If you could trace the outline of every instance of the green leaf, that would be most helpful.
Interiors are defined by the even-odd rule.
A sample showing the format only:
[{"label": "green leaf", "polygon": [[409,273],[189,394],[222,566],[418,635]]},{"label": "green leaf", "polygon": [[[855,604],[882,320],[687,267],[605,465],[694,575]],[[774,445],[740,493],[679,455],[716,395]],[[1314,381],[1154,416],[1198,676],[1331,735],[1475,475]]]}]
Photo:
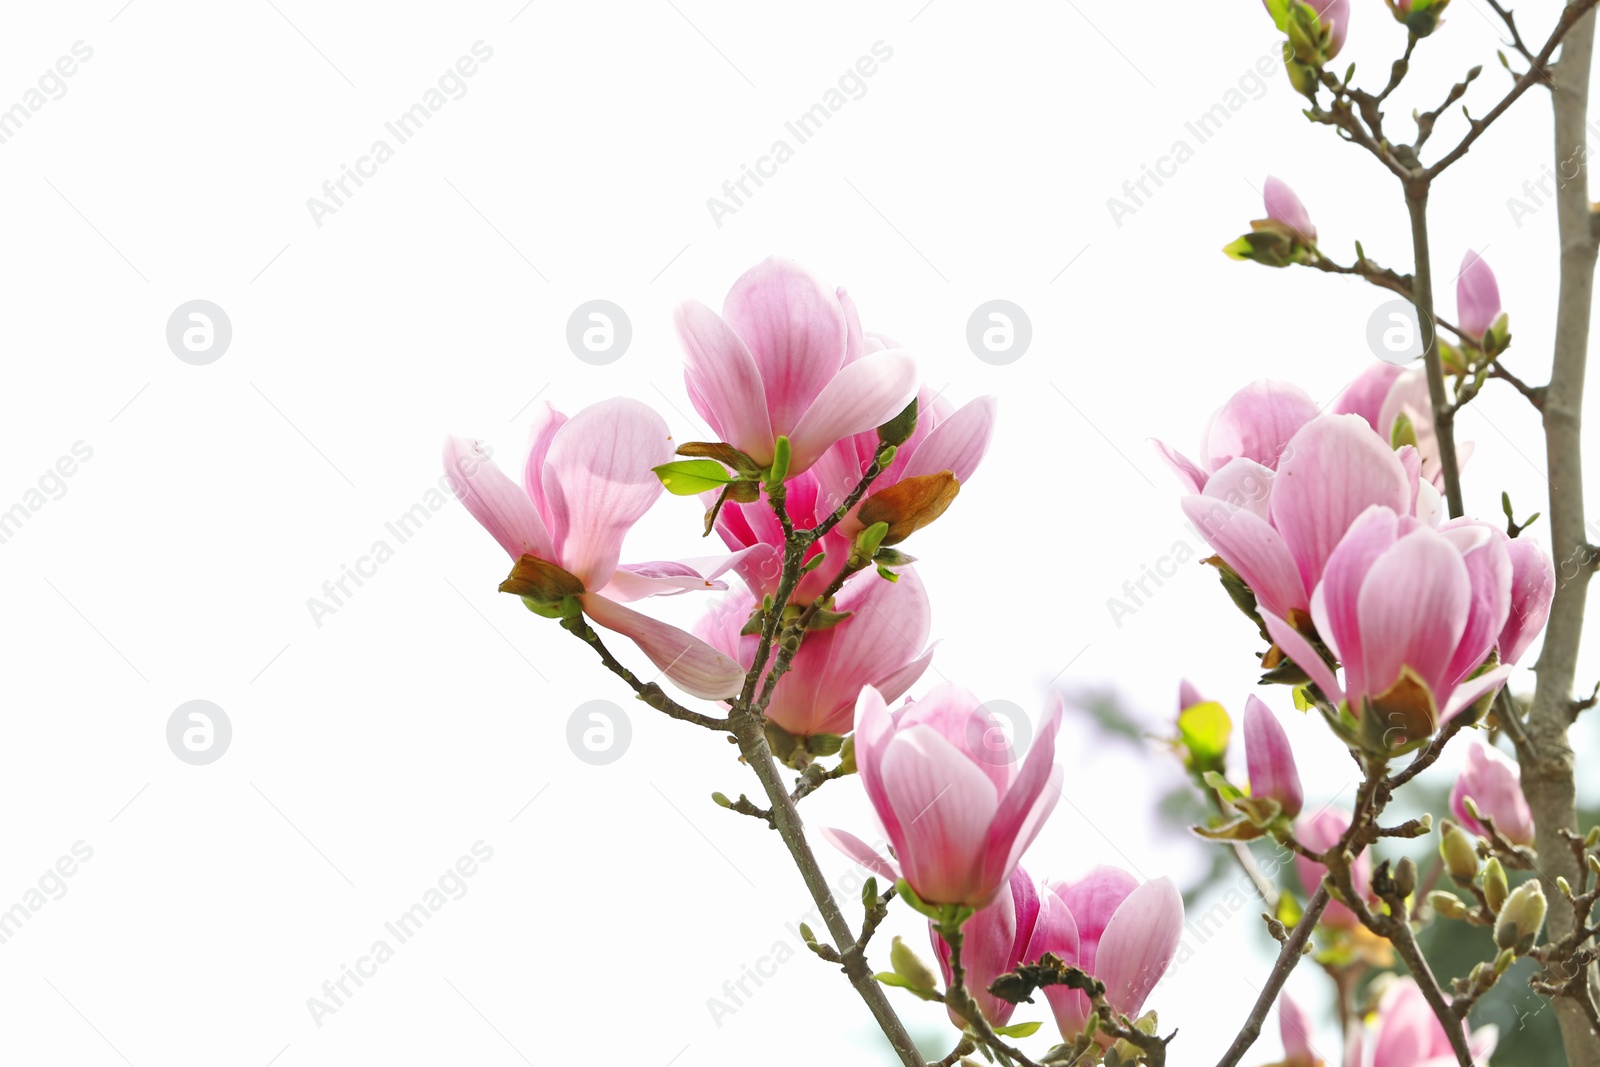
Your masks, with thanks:
[{"label": "green leaf", "polygon": [[1248,799],[1248,795],[1232,784],[1220,772],[1208,770],[1203,773],[1202,777],[1204,782],[1216,791],[1222,799],[1231,803]]},{"label": "green leaf", "polygon": [[689,496],[725,486],[733,480],[719,463],[708,459],[691,459],[671,462],[652,468],[664,487],[674,495]]},{"label": "green leaf", "polygon": [[1215,701],[1207,701],[1184,710],[1178,717],[1179,741],[1187,752],[1189,768],[1197,773],[1222,769],[1232,727],[1231,719],[1225,709]]},{"label": "green leaf", "polygon": [[909,404],[898,414],[889,421],[876,428],[880,442],[893,446],[901,445],[911,437],[916,427],[918,418],[918,400],[914,396]]},{"label": "green leaf", "polygon": [[1038,1021],[1017,1023],[1004,1026],[993,1027],[994,1032],[1000,1036],[1014,1038],[1025,1038],[1031,1036],[1040,1029],[1042,1023]]}]

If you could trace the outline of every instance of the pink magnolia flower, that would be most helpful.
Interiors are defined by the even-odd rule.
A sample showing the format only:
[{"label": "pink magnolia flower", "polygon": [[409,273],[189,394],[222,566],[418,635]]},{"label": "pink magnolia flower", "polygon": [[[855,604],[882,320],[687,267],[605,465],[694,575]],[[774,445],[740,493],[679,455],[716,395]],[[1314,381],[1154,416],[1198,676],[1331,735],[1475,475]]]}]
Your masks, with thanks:
[{"label": "pink magnolia flower", "polygon": [[1371,505],[1381,505],[1410,516],[1423,499],[1414,450],[1396,453],[1360,419],[1350,415],[1323,415],[1310,420],[1290,437],[1276,473],[1258,461],[1243,456],[1233,459],[1207,481],[1202,492],[1182,499],[1185,513],[1220,556],[1242,578],[1256,596],[1263,613],[1298,621],[1309,614],[1311,599],[1329,556],[1352,523]]},{"label": "pink magnolia flower", "polygon": [[1499,318],[1502,312],[1501,300],[1495,275],[1486,262],[1474,251],[1468,250],[1464,257],[1457,280],[1457,325],[1464,334],[1479,341]]},{"label": "pink magnolia flower", "polygon": [[[911,437],[899,446],[889,467],[875,479],[869,491],[874,494],[907,478],[949,471],[964,485],[979,465],[988,448],[995,423],[997,400],[989,396],[976,398],[957,410],[939,394],[923,388],[919,394],[918,423]],[[856,486],[871,463],[879,445],[875,430],[844,438],[828,449],[813,468],[820,485],[818,510],[821,518],[839,506]],[[853,511],[836,528],[841,538],[851,538],[862,528]]]},{"label": "pink magnolia flower", "polygon": [[[1111,866],[1099,866],[1077,880],[1050,883],[1045,896],[1047,909],[1053,896],[1065,914],[1051,914],[1057,943],[1077,942],[1076,960],[1057,950],[1057,955],[1105,984],[1107,1004],[1128,1017],[1137,1019],[1150,992],[1162,978],[1176,953],[1183,932],[1184,912],[1181,894],[1168,877],[1141,884],[1132,874]],[[1092,1008],[1085,994],[1059,985],[1044,988],[1064,1041],[1081,1033]],[[1075,938],[1059,931],[1075,930]]]},{"label": "pink magnolia flower", "polygon": [[456,494],[469,511],[515,560],[528,555],[564,569],[582,582],[581,609],[594,623],[628,636],[676,685],[694,696],[715,700],[736,694],[743,680],[743,669],[733,660],[692,635],[623,606],[622,602],[650,595],[710,587],[714,584],[685,565],[674,563],[619,564],[623,536],[654,502],[662,489],[652,467],[668,461],[673,449],[667,427],[657,414],[636,400],[617,398],[592,405],[569,419],[547,405],[534,425],[523,486],[514,483],[470,441],[449,436],[444,445],[444,462]]},{"label": "pink magnolia flower", "polygon": [[[913,435],[899,447],[890,466],[873,481],[874,493],[907,477],[950,470],[963,485],[972,476],[986,451],[994,424],[996,401],[985,396],[956,409],[940,396],[923,389],[919,397],[919,418]],[[814,528],[834,511],[858,483],[876,451],[878,441],[875,429],[843,438],[827,450],[808,472],[790,478],[785,485],[787,511],[798,528]],[[714,527],[727,547],[744,552],[735,568],[750,590],[764,595],[775,592],[780,578],[784,532],[765,494],[750,504],[725,503]],[[792,599],[796,603],[808,603],[827,586],[848,554],[850,540],[861,529],[853,513],[807,550],[805,561],[826,551],[835,562],[805,574]],[[873,354],[880,342],[870,333],[864,340],[865,351]],[[713,505],[716,492],[705,494],[707,507]]]},{"label": "pink magnolia flower", "polygon": [[[1380,999],[1376,1028],[1369,1031],[1363,1045],[1371,1049],[1366,1067],[1453,1067],[1457,1062],[1442,1024],[1411,977],[1395,979]],[[1487,1064],[1498,1043],[1498,1028],[1490,1024],[1473,1032],[1467,1037],[1474,1064]]]},{"label": "pink magnolia flower", "polygon": [[1285,620],[1270,612],[1263,617],[1272,638],[1336,705],[1343,702],[1387,749],[1431,735],[1438,725],[1502,684],[1511,669],[1507,664],[1468,679],[1489,658],[1510,610],[1511,563],[1505,549],[1487,525],[1459,521],[1436,530],[1387,506],[1373,505],[1354,522],[1329,557],[1310,609],[1317,631],[1344,669],[1343,687],[1305,638]]},{"label": "pink magnolia flower", "polygon": [[[852,727],[857,699],[864,686],[873,685],[886,701],[897,700],[922,676],[932,659],[932,647],[927,647],[931,615],[927,594],[914,567],[901,568],[899,582],[889,582],[870,569],[849,579],[835,600],[836,611],[851,613],[849,618],[829,628],[805,634],[790,671],[778,682],[766,716],[794,737],[848,733]],[[695,630],[713,647],[738,661],[746,670],[753,664],[759,637],[739,634],[758,601],[746,593],[725,598]]]},{"label": "pink magnolia flower", "polygon": [[[1288,226],[1307,244],[1315,244],[1317,232],[1304,205],[1290,187],[1279,179],[1270,175],[1265,179],[1264,198],[1267,217]],[[1334,0],[1333,6],[1345,8],[1343,16],[1347,17],[1347,0]],[[1336,24],[1342,44],[1343,18]],[[1336,44],[1333,52],[1339,50]],[[1325,17],[1324,22],[1330,21]]]},{"label": "pink magnolia flower", "polygon": [[1535,830],[1532,813],[1520,787],[1520,768],[1492,747],[1475,738],[1466,750],[1463,768],[1451,791],[1450,803],[1458,821],[1472,833],[1487,834],[1484,826],[1469,813],[1464,801],[1469,796],[1479,811],[1492,820],[1499,831],[1514,844],[1529,845],[1534,844]]},{"label": "pink magnolia flower", "polygon": [[834,844],[861,864],[889,879],[903,878],[925,903],[984,908],[1007,883],[1017,864],[1059,799],[1062,770],[1054,761],[1055,739],[1062,713],[1061,699],[1055,696],[1021,767],[1001,727],[970,692],[947,682],[890,713],[881,694],[869,685],[862,690],[856,709],[855,756],[860,778],[885,830],[901,871],[852,834],[836,830],[826,832]]},{"label": "pink magnolia flower", "polygon": [[[1335,845],[1349,828],[1351,816],[1347,809],[1328,807],[1301,818],[1295,827],[1295,837],[1308,848],[1320,854]],[[1308,894],[1314,893],[1326,874],[1326,866],[1296,854],[1294,861],[1302,886]],[[1322,923],[1336,929],[1353,929],[1361,924],[1355,914],[1336,899],[1330,902],[1322,917]],[[1372,867],[1370,852],[1362,851],[1352,865],[1352,880],[1359,891],[1370,900],[1370,886]]]},{"label": "pink magnolia flower", "polygon": [[1549,555],[1535,542],[1526,537],[1507,538],[1501,533],[1511,564],[1511,602],[1507,621],[1498,638],[1497,647],[1501,663],[1516,664],[1543,630],[1547,621],[1555,588],[1555,570]]},{"label": "pink magnolia flower", "polygon": [[1265,703],[1252,694],[1247,699],[1243,727],[1250,793],[1252,797],[1265,797],[1278,801],[1283,815],[1290,819],[1299,815],[1303,806],[1303,791],[1292,749],[1283,727]]},{"label": "pink magnolia flower", "polygon": [[1280,995],[1277,1005],[1281,1040],[1285,1050],[1285,1060],[1277,1067],[1324,1067],[1324,1062],[1317,1054],[1311,1042],[1313,1027],[1303,1008],[1295,999],[1286,992]]},{"label": "pink magnolia flower", "polygon": [[1189,492],[1197,494],[1203,492],[1210,478],[1235,459],[1246,458],[1270,470],[1276,470],[1292,436],[1318,415],[1319,409],[1315,402],[1297,386],[1284,382],[1262,380],[1250,384],[1233,395],[1223,407],[1212,415],[1203,435],[1197,463],[1162,442],[1154,441],[1155,446]]},{"label": "pink magnolia flower", "polygon": [[[1010,876],[1009,890],[998,893],[992,903],[976,912],[963,926],[963,966],[966,973],[966,986],[991,1026],[1006,1026],[1016,1006],[988,992],[988,986],[998,977],[1025,963],[1034,963],[1045,951],[1055,951],[1060,957],[1065,949],[1076,956],[1077,945],[1075,935],[1069,948],[1050,936],[1051,924],[1040,925],[1041,898],[1033,880],[1019,865]],[[950,948],[930,921],[930,936],[947,988],[952,979]],[[951,1009],[950,1018],[957,1027],[964,1028],[968,1024]]]},{"label": "pink magnolia flower", "polygon": [[[1361,415],[1384,441],[1392,443],[1397,422],[1403,416],[1411,423],[1424,479],[1435,489],[1443,489],[1443,477],[1438,440],[1433,421],[1432,404],[1425,373],[1422,369],[1407,370],[1398,366],[1381,362],[1372,365],[1344,390],[1331,408],[1336,413],[1352,413]],[[1473,442],[1457,442],[1457,466],[1464,466],[1473,452]]]},{"label": "pink magnolia flower", "polygon": [[836,440],[883,425],[907,406],[916,391],[916,370],[910,355],[896,349],[866,353],[857,313],[843,290],[832,291],[790,261],[772,258],[758,264],[734,283],[720,316],[695,300],[686,301],[676,312],[677,330],[686,352],[685,375],[688,392],[697,411],[722,438],[764,466],[773,462],[776,437],[787,436],[791,445],[790,476],[804,473]]}]

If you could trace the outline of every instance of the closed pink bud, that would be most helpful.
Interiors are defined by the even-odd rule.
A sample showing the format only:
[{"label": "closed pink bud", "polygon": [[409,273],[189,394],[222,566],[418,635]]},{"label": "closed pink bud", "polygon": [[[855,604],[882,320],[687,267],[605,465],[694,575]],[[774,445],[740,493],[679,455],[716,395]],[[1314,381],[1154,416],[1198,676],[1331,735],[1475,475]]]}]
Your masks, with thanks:
[{"label": "closed pink bud", "polygon": [[1496,644],[1501,663],[1516,664],[1543,630],[1547,621],[1555,588],[1555,570],[1549,555],[1535,542],[1524,536],[1505,541],[1511,564],[1511,593],[1510,612]]},{"label": "closed pink bud", "polygon": [[1266,797],[1277,801],[1284,816],[1292,819],[1299,815],[1303,806],[1303,792],[1293,753],[1287,735],[1271,710],[1253,694],[1247,698],[1243,727],[1250,792],[1252,797]]},{"label": "closed pink bud", "polygon": [[1204,697],[1189,679],[1182,679],[1180,683],[1179,696],[1179,712],[1206,702]]},{"label": "closed pink bud", "polygon": [[855,756],[861,780],[884,828],[907,883],[925,903],[985,907],[1001,891],[1060,796],[1061,769],[1053,758],[1063,708],[1057,696],[1040,724],[1037,736],[1020,766],[996,723],[972,694],[948,682],[891,713],[878,689],[865,686],[856,705]]},{"label": "closed pink bud", "polygon": [[1298,1002],[1286,992],[1281,994],[1277,1004],[1281,1039],[1285,1050],[1285,1059],[1280,1067],[1323,1067],[1323,1061],[1316,1053],[1311,1041],[1312,1029],[1311,1021]]},{"label": "closed pink bud", "polygon": [[1535,831],[1532,813],[1520,787],[1520,771],[1518,766],[1489,745],[1475,739],[1466,750],[1463,768],[1451,790],[1450,805],[1460,823],[1473,833],[1486,834],[1486,829],[1468,810],[1464,801],[1470,797],[1479,812],[1492,820],[1497,830],[1515,845],[1530,845],[1534,843]]},{"label": "closed pink bud", "polygon": [[1457,325],[1465,335],[1480,340],[1502,314],[1501,300],[1495,275],[1486,262],[1476,252],[1469,250],[1464,257],[1457,282]]},{"label": "closed pink bud", "polygon": [[1267,217],[1288,227],[1307,244],[1315,243],[1317,233],[1306,208],[1291,188],[1279,179],[1269,175],[1266,179],[1264,189],[1264,200]]}]

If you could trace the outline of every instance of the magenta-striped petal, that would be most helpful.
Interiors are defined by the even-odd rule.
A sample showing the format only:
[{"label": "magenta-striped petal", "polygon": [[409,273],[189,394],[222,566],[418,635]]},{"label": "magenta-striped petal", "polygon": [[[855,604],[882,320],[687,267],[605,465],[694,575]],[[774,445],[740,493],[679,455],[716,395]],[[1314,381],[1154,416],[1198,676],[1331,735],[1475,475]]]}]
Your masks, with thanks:
[{"label": "magenta-striped petal", "polygon": [[1497,643],[1501,662],[1513,664],[1519,662],[1530,645],[1542,632],[1547,621],[1555,588],[1555,572],[1551,559],[1539,545],[1527,537],[1519,537],[1509,541],[1505,547],[1512,564],[1511,604],[1506,623],[1499,636]]},{"label": "magenta-striped petal", "polygon": [[678,307],[675,317],[677,330],[686,355],[685,370],[686,385],[697,411],[726,442],[735,445],[763,465],[771,463],[775,436],[769,420],[765,384],[755,361],[742,339],[718,314],[693,299]]},{"label": "magenta-striped petal", "polygon": [[898,730],[883,752],[881,776],[906,846],[898,855],[906,879],[922,899],[931,903],[961,903],[976,907],[987,905],[1006,879],[982,879],[981,864],[998,800],[990,780],[958,749],[930,727],[918,725]]},{"label": "magenta-striped petal", "polygon": [[913,477],[948,470],[963,484],[971,477],[988,449],[996,419],[997,400],[990,395],[972,400],[936,426],[913,451],[901,477]]},{"label": "magenta-striped petal", "polygon": [[1306,611],[1309,607],[1306,585],[1283,537],[1267,522],[1253,512],[1202,496],[1187,496],[1180,502],[1185,514],[1227,564],[1235,570],[1256,596],[1263,612],[1287,617],[1293,610]]},{"label": "magenta-striped petal", "polygon": [[1453,684],[1467,677],[1483,663],[1493,649],[1507,621],[1511,607],[1512,564],[1501,532],[1485,523],[1458,520],[1441,527],[1440,531],[1461,553],[1467,568],[1471,589],[1470,605],[1462,633],[1446,673],[1448,683]]},{"label": "magenta-striped petal", "polygon": [[627,636],[665,676],[686,693],[705,700],[726,700],[740,692],[744,679],[744,669],[735,661],[692,634],[634,611],[604,597],[590,593],[581,597],[584,613],[596,624]]},{"label": "magenta-striped petal", "polygon": [[1441,725],[1475,703],[1482,697],[1499,689],[1508,679],[1514,668],[1508,664],[1496,667],[1462,683],[1451,692],[1449,697],[1443,704],[1440,714]]},{"label": "magenta-striped petal", "polygon": [[844,363],[849,338],[845,314],[835,292],[792,262],[774,257],[757,264],[735,282],[724,303],[723,318],[747,345],[766,390],[766,404],[773,433],[790,435]]},{"label": "magenta-striped petal", "polygon": [[1279,996],[1278,1012],[1280,1035],[1286,1054],[1286,1067],[1310,1067],[1319,1061],[1311,1042],[1313,1028],[1310,1020],[1298,1001],[1285,992]]},{"label": "magenta-striped petal", "polygon": [[1269,467],[1247,457],[1238,457],[1229,461],[1211,475],[1202,495],[1208,499],[1220,501],[1252,512],[1264,521],[1270,521],[1270,499],[1275,472]]},{"label": "magenta-striped petal", "polygon": [[1186,492],[1197,495],[1202,492],[1208,480],[1208,473],[1187,457],[1158,439],[1150,438],[1151,443],[1176,476]]},{"label": "magenta-striped petal", "polygon": [[1463,633],[1472,593],[1470,576],[1459,552],[1441,533],[1422,527],[1400,539],[1371,565],[1357,598],[1357,612],[1362,639],[1363,665],[1363,693],[1375,696],[1388,690],[1400,677],[1404,666],[1414,670],[1440,703],[1449,681],[1447,670]]},{"label": "magenta-striped petal", "polygon": [[1264,702],[1252,694],[1247,698],[1243,728],[1251,797],[1269,797],[1280,804],[1283,815],[1291,819],[1298,816],[1303,806],[1303,792],[1292,748],[1281,724]]},{"label": "magenta-striped petal", "polygon": [[1110,865],[1100,865],[1074,881],[1053,883],[1049,888],[1067,905],[1074,919],[1080,941],[1079,966],[1090,974],[1095,974],[1098,948],[1104,932],[1119,907],[1139,885],[1138,879],[1128,872]]},{"label": "magenta-striped petal", "polygon": [[1060,693],[1052,693],[1039,728],[1019,771],[1001,800],[989,831],[983,877],[985,884],[1003,882],[1018,863],[1060,798],[1060,787],[1063,771],[1055,762],[1055,740],[1065,711]]},{"label": "magenta-striped petal", "polygon": [[547,401],[536,410],[536,416],[529,432],[529,449],[524,468],[524,488],[548,526],[550,522],[550,507],[543,483],[545,462],[551,445],[557,433],[568,421],[567,416],[558,411]]},{"label": "magenta-striped petal", "polygon": [[821,835],[845,855],[878,876],[892,883],[898,880],[900,876],[898,869],[891,862],[853,834],[837,828],[824,827],[820,829]]},{"label": "magenta-striped petal", "polygon": [[1273,523],[1294,558],[1307,589],[1315,588],[1327,559],[1352,524],[1370,505],[1384,505],[1401,514],[1410,510],[1411,490],[1402,464],[1389,446],[1374,434],[1361,418],[1349,415],[1323,415],[1311,421],[1292,438],[1274,481],[1271,508]]},{"label": "magenta-striped petal", "polygon": [[1403,367],[1385,362],[1375,362],[1350,383],[1335,401],[1330,410],[1337,414],[1358,414],[1376,431],[1383,432],[1380,417],[1384,402],[1394,382],[1404,371]]},{"label": "magenta-striped petal", "polygon": [[905,842],[900,823],[889,800],[882,778],[881,769],[885,750],[894,733],[895,726],[882,694],[872,686],[864,686],[857,699],[854,738],[858,776],[884,828],[887,837],[897,855],[904,856]]},{"label": "magenta-striped petal", "polygon": [[1294,434],[1319,414],[1318,405],[1298,386],[1286,382],[1262,380],[1251,383],[1235,393],[1213,418],[1208,428],[1203,452],[1209,469],[1215,472],[1231,459],[1245,457],[1275,470]]},{"label": "magenta-striped petal", "polygon": [[1357,519],[1328,559],[1322,580],[1312,598],[1312,616],[1318,632],[1344,666],[1347,686],[1354,692],[1365,692],[1361,628],[1357,608],[1362,583],[1375,561],[1396,542],[1400,524],[1399,516],[1387,508],[1373,505]]},{"label": "magenta-striped petal", "polygon": [[831,446],[843,438],[881,425],[900,413],[916,393],[916,367],[911,357],[899,349],[866,355],[845,367],[830,379],[790,433],[791,455],[790,476],[804,472]]},{"label": "magenta-striped petal", "polygon": [[562,566],[594,590],[607,585],[616,570],[624,536],[660,495],[662,486],[652,468],[669,460],[673,450],[670,434],[662,418],[640,401],[618,397],[592,405],[571,418],[554,437],[545,462],[543,483],[549,498],[552,537]]},{"label": "magenta-striped petal", "polygon": [[[1283,653],[1311,679],[1329,700],[1336,705],[1345,699],[1345,693],[1338,683],[1336,676],[1306,639],[1284,620],[1272,614],[1263,612],[1262,618],[1270,636]],[[1359,708],[1352,708],[1354,712],[1359,713]]]},{"label": "magenta-striped petal", "polygon": [[1184,910],[1181,895],[1171,880],[1163,877],[1139,886],[1126,898],[1113,915],[1100,940],[1097,953],[1095,977],[1106,984],[1106,1001],[1117,1010],[1131,1017],[1138,1016],[1150,992],[1160,980],[1175,955],[1182,934]]},{"label": "magenta-striped petal", "polygon": [[471,514],[500,544],[514,560],[528,554],[555,563],[555,551],[544,523],[526,492],[505,475],[479,445],[472,440],[450,436],[446,438],[443,450],[443,462],[448,480],[455,494]]},{"label": "magenta-striped petal", "polygon": [[1468,250],[1463,259],[1457,282],[1458,325],[1464,334],[1480,340],[1499,317],[1502,310],[1501,299],[1496,278],[1486,262],[1474,251]]}]

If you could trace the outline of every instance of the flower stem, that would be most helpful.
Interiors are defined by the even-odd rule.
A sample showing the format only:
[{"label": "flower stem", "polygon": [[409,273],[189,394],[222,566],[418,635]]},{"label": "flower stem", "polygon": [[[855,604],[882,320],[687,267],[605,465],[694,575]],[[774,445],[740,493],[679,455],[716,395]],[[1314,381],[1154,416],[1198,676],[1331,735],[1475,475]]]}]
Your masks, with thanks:
[{"label": "flower stem", "polygon": [[1450,516],[1457,519],[1465,513],[1454,439],[1454,407],[1447,393],[1437,340],[1433,307],[1432,274],[1426,213],[1429,185],[1427,179],[1414,179],[1406,182],[1406,201],[1410,219],[1415,263],[1412,298],[1417,313],[1436,438]]}]

